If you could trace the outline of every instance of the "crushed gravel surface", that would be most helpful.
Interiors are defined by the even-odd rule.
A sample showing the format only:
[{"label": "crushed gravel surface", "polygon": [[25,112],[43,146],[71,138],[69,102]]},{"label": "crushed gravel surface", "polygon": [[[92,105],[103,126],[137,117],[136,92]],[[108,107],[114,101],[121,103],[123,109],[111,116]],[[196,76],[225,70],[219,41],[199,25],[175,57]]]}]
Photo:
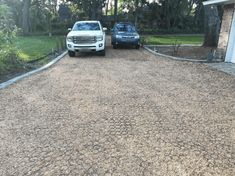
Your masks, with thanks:
[{"label": "crushed gravel surface", "polygon": [[73,58],[67,56],[53,67],[36,75],[25,79],[5,89],[0,90],[0,175],[5,176],[11,175],[20,176],[37,175],[116,176],[160,176],[167,175],[190,176],[195,175],[216,176],[235,176],[235,77],[226,74],[212,69],[205,65],[196,63],[180,62],[162,58],[153,55],[144,50],[126,49],[120,49],[114,50],[109,47],[105,57],[90,55],[83,55]]}]

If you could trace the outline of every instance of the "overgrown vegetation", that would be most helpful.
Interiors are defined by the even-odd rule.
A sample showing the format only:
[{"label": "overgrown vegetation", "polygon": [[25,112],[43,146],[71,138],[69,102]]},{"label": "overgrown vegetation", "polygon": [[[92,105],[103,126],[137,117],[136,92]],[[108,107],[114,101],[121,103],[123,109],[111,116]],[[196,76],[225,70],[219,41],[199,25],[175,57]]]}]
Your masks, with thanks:
[{"label": "overgrown vegetation", "polygon": [[0,82],[2,79],[3,75],[13,74],[18,73],[31,68],[31,66],[25,63],[35,60],[42,58],[42,59],[46,56],[51,53],[55,53],[56,51],[64,49],[64,41],[65,41],[64,37],[57,37],[51,36],[53,37],[43,36],[29,36],[27,37],[19,36],[20,29],[15,25],[14,13],[13,12],[14,10],[1,0],[0,1],[0,58]]},{"label": "overgrown vegetation", "polygon": [[16,58],[17,54],[17,50],[15,46],[15,42],[17,30],[16,26],[14,25],[14,21],[12,17],[12,14],[9,7],[8,6],[4,4],[0,4],[0,75],[5,73],[6,72],[11,69],[12,64],[9,63],[15,63],[17,62]]},{"label": "overgrown vegetation", "polygon": [[40,36],[30,36],[28,37],[17,37],[16,41],[16,45],[19,51],[18,50],[18,55],[20,59],[27,62],[39,59],[40,58],[44,57],[50,53],[54,53],[56,51],[64,49],[64,41],[65,41],[64,37],[60,37],[54,36],[56,37]]},{"label": "overgrown vegetation", "polygon": [[28,35],[37,33],[44,34],[62,34],[66,33],[66,29],[72,25],[76,20],[85,20],[89,19],[96,20],[101,20],[105,26],[111,28],[113,24],[116,20],[121,21],[128,21],[132,22],[144,33],[158,34],[167,33],[194,33],[203,32],[204,28],[204,11],[202,3],[203,0],[160,0],[156,1],[144,0],[0,0],[12,8],[13,17],[17,27],[22,28],[23,34]]},{"label": "overgrown vegetation", "polygon": [[180,46],[181,48],[181,43],[180,43],[176,40],[173,44],[173,51],[172,55],[175,56],[177,56],[179,52]]},{"label": "overgrown vegetation", "polygon": [[203,42],[204,37],[201,35],[192,35],[182,36],[164,35],[156,35],[154,36],[146,36],[142,37],[142,41],[145,41],[145,44],[150,45],[174,45],[176,41],[181,44],[202,44]]},{"label": "overgrown vegetation", "polygon": [[[105,27],[112,28],[115,21],[128,21],[134,23],[142,34],[154,35],[165,34],[176,34],[185,33],[189,34],[196,33],[204,33],[205,19],[211,23],[209,24],[220,24],[219,18],[221,18],[223,9],[219,6],[218,11],[216,5],[212,8],[208,7],[206,14],[209,18],[205,18],[205,13],[202,3],[205,0],[157,0],[153,1],[147,0],[0,0],[9,6],[12,10],[13,18],[17,27],[22,29],[22,34],[27,35],[65,35],[68,27],[72,27],[75,21],[82,20],[100,20]],[[210,40],[216,38],[213,31],[218,31],[218,25],[214,25],[216,29],[206,31],[211,31],[207,36],[208,40],[205,40],[205,45],[210,44]]]}]

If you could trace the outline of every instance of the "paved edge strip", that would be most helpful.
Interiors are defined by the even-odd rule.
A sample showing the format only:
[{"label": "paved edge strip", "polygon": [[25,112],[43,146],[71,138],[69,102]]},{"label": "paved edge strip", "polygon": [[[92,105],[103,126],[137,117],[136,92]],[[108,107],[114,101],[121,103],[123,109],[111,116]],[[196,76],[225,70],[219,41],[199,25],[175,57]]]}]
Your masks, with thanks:
[{"label": "paved edge strip", "polygon": [[158,56],[166,57],[174,60],[181,61],[186,61],[193,62],[204,63],[208,61],[199,60],[195,60],[183,58],[177,57],[172,56],[158,53],[153,51],[154,50],[149,49],[148,46],[144,46],[144,50],[145,49],[155,55]]},{"label": "paved edge strip", "polygon": [[[203,46],[200,44],[180,44],[180,46],[187,47],[192,47],[199,46]],[[158,47],[162,47],[175,46],[173,45],[143,45],[147,47],[152,47],[157,46]]]},{"label": "paved edge strip", "polygon": [[0,89],[3,89],[11,85],[12,84],[16,83],[16,82],[32,75],[40,72],[46,69],[47,69],[56,63],[64,57],[67,53],[67,51],[66,51],[60,55],[50,62],[42,67],[41,67],[37,69],[26,73],[22,75],[16,77],[0,84]]},{"label": "paved edge strip", "polygon": [[227,74],[233,76],[235,76],[235,72],[225,69],[221,67],[216,66],[218,65],[213,65],[213,62],[212,64],[210,63],[205,63],[206,66],[216,70]]}]

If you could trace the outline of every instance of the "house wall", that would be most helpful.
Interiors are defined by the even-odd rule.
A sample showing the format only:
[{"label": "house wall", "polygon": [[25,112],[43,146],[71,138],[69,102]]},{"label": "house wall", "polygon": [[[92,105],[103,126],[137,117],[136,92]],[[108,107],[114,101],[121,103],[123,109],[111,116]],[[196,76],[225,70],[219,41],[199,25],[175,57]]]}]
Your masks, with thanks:
[{"label": "house wall", "polygon": [[225,62],[230,62],[235,63],[235,14],[234,12],[232,24],[230,32],[229,40],[227,49],[226,53]]},{"label": "house wall", "polygon": [[228,45],[230,32],[233,19],[235,9],[235,5],[234,4],[224,5],[224,12],[222,20],[221,29],[219,38],[217,51],[216,53],[216,57],[222,60],[226,59],[225,58],[226,52]]}]

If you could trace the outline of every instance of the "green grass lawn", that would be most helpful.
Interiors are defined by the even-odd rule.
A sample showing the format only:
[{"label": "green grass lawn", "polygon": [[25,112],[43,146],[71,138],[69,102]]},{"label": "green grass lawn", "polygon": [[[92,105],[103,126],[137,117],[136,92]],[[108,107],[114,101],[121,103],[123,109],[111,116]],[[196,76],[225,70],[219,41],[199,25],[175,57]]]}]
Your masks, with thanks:
[{"label": "green grass lawn", "polygon": [[203,42],[204,37],[199,35],[183,36],[162,35],[159,35],[155,36],[147,36],[143,37],[145,41],[145,44],[150,45],[164,45],[181,44],[202,44]]},{"label": "green grass lawn", "polygon": [[19,56],[22,60],[27,61],[29,61],[37,59],[45,56],[52,52],[52,51],[57,49],[62,43],[62,42],[64,39],[64,37],[60,36],[55,36],[51,37],[47,36],[32,36],[28,37],[18,37],[16,41],[16,45],[19,50]]},{"label": "green grass lawn", "polygon": [[[19,57],[24,61],[29,61],[37,59],[45,56],[58,48],[58,45],[62,45],[61,44],[64,39],[64,37],[60,36],[55,36],[51,37],[45,36],[33,36],[29,37],[18,37],[16,41],[17,48],[19,49]],[[144,38],[146,42],[144,43],[151,45],[171,45],[176,43],[179,44],[202,44],[203,40],[203,36],[183,36],[161,35],[157,35],[155,36],[146,36],[142,37]]]}]

